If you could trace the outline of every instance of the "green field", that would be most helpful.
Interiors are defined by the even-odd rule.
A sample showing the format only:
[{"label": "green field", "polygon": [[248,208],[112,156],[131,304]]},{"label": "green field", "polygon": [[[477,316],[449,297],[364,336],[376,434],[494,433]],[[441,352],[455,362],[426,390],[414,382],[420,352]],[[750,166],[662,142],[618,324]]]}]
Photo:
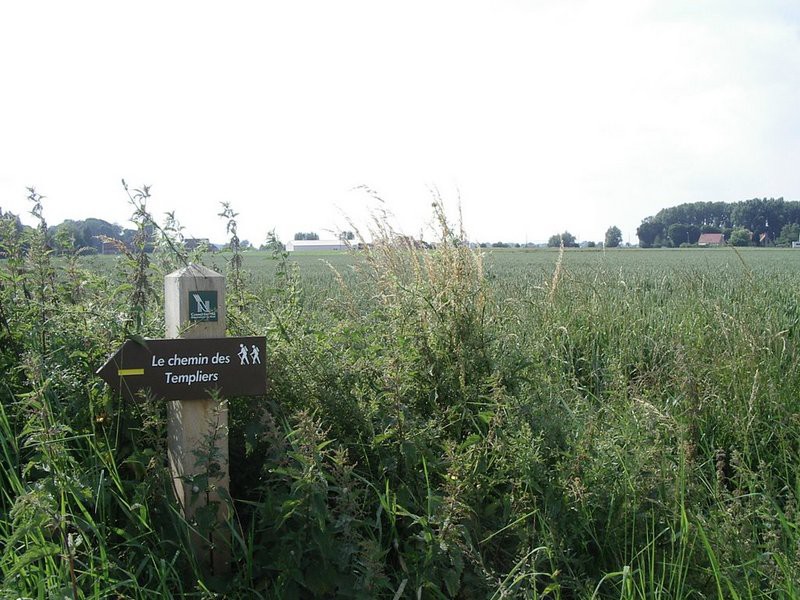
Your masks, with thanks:
[{"label": "green field", "polygon": [[214,576],[187,549],[191,528],[207,536],[214,523],[186,523],[170,497],[165,455],[165,405],[154,399],[127,404],[92,374],[127,336],[163,337],[163,275],[181,266],[181,257],[162,245],[154,255],[52,257],[38,238],[0,264],[0,363],[4,372],[0,408],[0,597],[464,598],[800,598],[800,348],[800,252],[781,249],[472,250],[447,243],[430,252],[379,241],[371,251],[277,256],[260,251],[197,257],[228,275],[229,335],[267,335],[267,397],[231,399],[231,521],[233,567],[230,575]]}]

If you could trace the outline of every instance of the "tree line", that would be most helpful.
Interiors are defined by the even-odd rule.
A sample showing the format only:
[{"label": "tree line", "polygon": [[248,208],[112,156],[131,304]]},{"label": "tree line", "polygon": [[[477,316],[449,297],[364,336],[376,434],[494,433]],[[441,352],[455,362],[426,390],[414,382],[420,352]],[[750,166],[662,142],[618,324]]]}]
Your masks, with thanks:
[{"label": "tree line", "polygon": [[[547,247],[577,247],[580,245],[576,237],[568,231],[563,231],[565,232],[552,235],[548,240]],[[602,245],[607,248],[614,248],[620,246],[623,239],[621,230],[616,226],[611,226],[606,231]],[[590,241],[587,247],[596,247],[597,243]]]},{"label": "tree line", "polygon": [[[102,253],[109,248],[106,240],[116,240],[127,246],[131,244],[137,232],[132,229],[126,229],[118,225],[109,223],[101,219],[89,218],[82,220],[66,220],[60,224],[47,228],[47,235],[48,245],[56,252],[79,250],[84,253]],[[13,237],[17,239],[26,239],[31,227],[23,224],[18,216],[11,212],[5,212],[0,208],[0,247],[5,240]],[[151,227],[147,238],[152,242],[154,234]]]},{"label": "tree line", "polygon": [[702,233],[722,233],[727,242],[736,245],[789,245],[800,238],[800,201],[786,201],[782,198],[755,198],[734,203],[718,202],[704,202],[686,203],[660,210],[656,215],[645,218],[636,231],[641,247],[678,247],[684,245],[696,245]]},{"label": "tree line", "polygon": [[[733,245],[770,245],[787,246],[800,239],[800,202],[781,198],[755,198],[739,202],[704,202],[686,203],[662,209],[654,215],[644,218],[636,231],[640,247],[674,247],[696,245],[702,233],[722,233],[726,241]],[[48,228],[47,237],[56,252],[79,249],[85,252],[103,253],[108,247],[106,240],[114,239],[128,246],[137,232],[94,217],[81,220],[67,220],[60,224]],[[0,209],[0,245],[9,234],[21,233],[30,228],[22,224],[18,216]],[[578,246],[575,236],[566,231],[553,235],[548,241],[548,246]],[[605,247],[616,247],[622,243],[622,233],[615,225],[606,231],[604,243]],[[320,239],[316,232],[297,232],[294,239]],[[345,232],[342,239],[353,239],[353,232]]]}]

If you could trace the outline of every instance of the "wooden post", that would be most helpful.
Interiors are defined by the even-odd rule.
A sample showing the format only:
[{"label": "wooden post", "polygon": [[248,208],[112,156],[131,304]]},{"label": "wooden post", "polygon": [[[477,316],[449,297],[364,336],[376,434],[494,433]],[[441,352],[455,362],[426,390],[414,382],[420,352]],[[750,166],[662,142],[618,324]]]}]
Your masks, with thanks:
[{"label": "wooden post", "polygon": [[[212,569],[215,575],[227,573],[230,567],[230,533],[226,522],[228,518],[227,494],[219,494],[220,489],[229,490],[228,415],[227,402],[223,399],[198,398],[191,400],[174,400],[168,402],[168,455],[175,493],[188,522],[192,523],[199,509],[211,502],[219,502],[217,521],[209,540],[199,535],[192,536],[198,561]],[[222,338],[226,334],[225,277],[201,265],[191,264],[165,277],[165,314],[166,338]],[[213,460],[220,468],[213,477],[199,485],[192,482],[193,477],[202,477],[208,473],[207,465],[199,463],[195,452],[207,453],[211,435],[217,444]]]}]

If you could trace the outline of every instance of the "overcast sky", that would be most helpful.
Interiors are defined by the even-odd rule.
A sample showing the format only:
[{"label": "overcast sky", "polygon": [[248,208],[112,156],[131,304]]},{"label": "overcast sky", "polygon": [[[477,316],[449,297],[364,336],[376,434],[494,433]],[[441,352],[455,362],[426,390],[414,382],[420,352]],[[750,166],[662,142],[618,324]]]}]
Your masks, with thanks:
[{"label": "overcast sky", "polygon": [[666,206],[695,201],[731,201],[771,196],[800,201],[800,3],[796,0],[613,0],[361,1],[205,2],[201,1],[75,2],[3,2],[0,8],[0,208],[27,214],[26,185],[46,195],[45,214],[50,223],[95,216],[128,227],[129,208],[119,180],[152,185],[151,211],[158,217],[173,210],[189,236],[226,239],[219,203],[228,200],[239,213],[241,237],[259,245],[273,227],[285,241],[296,232],[346,229],[346,215],[360,223],[376,203],[360,186],[367,186],[380,196],[402,230],[417,235],[430,221],[431,188],[437,188],[454,218],[460,198],[466,230],[474,241],[539,241],[567,228],[581,240],[601,240],[607,227],[617,224],[632,243],[640,220]]}]

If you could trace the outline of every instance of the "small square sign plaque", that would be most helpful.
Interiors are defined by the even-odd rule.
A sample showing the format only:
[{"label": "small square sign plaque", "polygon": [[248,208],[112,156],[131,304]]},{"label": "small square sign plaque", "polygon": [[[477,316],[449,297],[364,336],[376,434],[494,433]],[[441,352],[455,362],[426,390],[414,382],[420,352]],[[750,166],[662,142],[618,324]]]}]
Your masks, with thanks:
[{"label": "small square sign plaque", "polygon": [[216,322],[218,319],[218,302],[217,291],[214,290],[210,291],[192,291],[188,292],[189,298],[189,321],[196,322]]}]

